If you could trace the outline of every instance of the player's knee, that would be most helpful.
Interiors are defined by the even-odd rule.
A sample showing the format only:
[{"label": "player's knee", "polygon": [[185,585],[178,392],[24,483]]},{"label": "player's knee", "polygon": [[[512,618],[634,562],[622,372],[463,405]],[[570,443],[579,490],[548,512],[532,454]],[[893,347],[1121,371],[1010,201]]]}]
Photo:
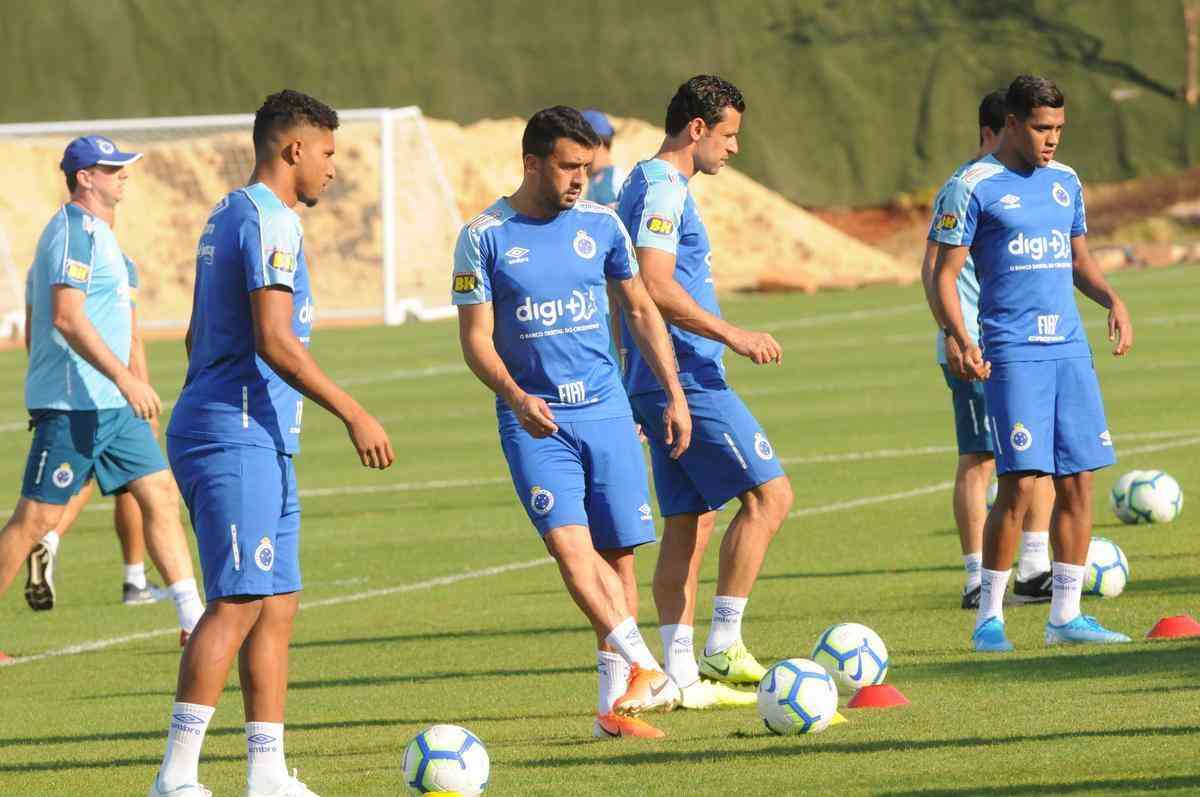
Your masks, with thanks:
[{"label": "player's knee", "polygon": [[43,536],[58,525],[64,513],[65,506],[32,501],[22,498],[13,517],[13,523],[18,533],[32,544],[36,544]]}]

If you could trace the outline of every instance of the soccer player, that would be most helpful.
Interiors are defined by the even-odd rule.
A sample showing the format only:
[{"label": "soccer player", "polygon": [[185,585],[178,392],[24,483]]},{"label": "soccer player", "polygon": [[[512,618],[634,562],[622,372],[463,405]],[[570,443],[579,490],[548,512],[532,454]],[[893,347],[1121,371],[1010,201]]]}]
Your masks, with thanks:
[{"label": "soccer player", "polygon": [[[994,473],[993,447],[982,382],[968,380],[963,370],[962,351],[955,341],[939,332],[936,339],[936,357],[951,393],[959,455],[952,503],[966,575],[960,603],[963,609],[978,609],[983,527],[987,513],[986,494]],[[1025,519],[1014,596],[1016,602],[1050,601],[1049,525],[1053,500],[1053,486],[1049,477],[1039,477]],[[935,236],[948,188],[978,160],[996,151],[1005,125],[1004,91],[997,90],[983,97],[978,110],[979,148],[972,158],[958,168],[935,197],[933,217],[922,266],[922,279],[927,301],[941,330],[948,326],[937,314],[933,274],[938,244]],[[972,342],[978,344],[978,313],[979,283],[969,254],[956,284],[965,327]]]},{"label": "soccer player", "polygon": [[168,453],[197,537],[208,605],[181,658],[176,699],[170,714],[166,752],[149,796],[202,797],[209,793],[197,783],[200,749],[234,656],[238,655],[248,754],[246,797],[313,797],[314,793],[286,770],[283,741],[289,643],[301,587],[299,560],[300,511],[293,457],[298,452],[305,395],[341,419],[363,466],[384,469],[395,459],[384,428],[321,370],[308,350],[313,312],[301,224],[292,208],[299,202],[311,207],[334,176],[336,111],[311,97],[287,89],[268,97],[256,113],[253,134],[255,165],[248,186],[228,194],[214,207],[198,244],[193,310],[186,341],[190,359],[185,383],[167,430]]},{"label": "soccer player", "polygon": [[577,110],[560,105],[539,111],[529,119],[522,140],[524,172],[521,186],[510,196],[499,199],[462,229],[455,249],[452,297],[459,310],[460,341],[466,364],[496,396],[500,441],[520,503],[558,565],[568,591],[597,633],[600,690],[594,736],[662,737],[664,733],[632,715],[649,710],[671,710],[679,698],[678,688],[652,656],[637,627],[633,548],[655,540],[644,460],[610,346],[608,289],[610,285],[629,317],[629,334],[644,353],[646,366],[666,396],[658,419],[673,458],[688,448],[691,425],[663,321],[643,287],[629,237],[613,210],[579,199],[599,138]]},{"label": "soccer player", "polygon": [[[973,379],[983,379],[999,477],[998,498],[985,523],[980,600],[972,641],[976,651],[1012,651],[1004,630],[1002,603],[1021,520],[1032,501],[1038,475],[1052,475],[1056,498],[1049,533],[1054,556],[1050,615],[1044,631],[1046,644],[1127,642],[1129,637],[1106,629],[1079,609],[1092,521],[1092,472],[1116,462],[1090,349],[1075,302],[1072,285],[1108,311],[1108,329],[1114,355],[1123,356],[1133,344],[1133,329],[1125,305],[1098,269],[1087,248],[1082,184],[1072,168],[1053,160],[1066,121],[1064,96],[1051,80],[1025,75],[1016,78],[1005,93],[1006,122],[1000,147],[958,176],[946,191],[935,233],[939,245],[935,274],[939,317],[948,323],[946,334],[963,350],[964,371]],[[969,254],[973,259],[980,286],[979,310],[982,348],[970,340],[955,284]]]},{"label": "soccer player", "polygon": [[[103,494],[130,493],[144,516],[146,538],[175,597],[182,642],[193,629],[203,609],[196,586],[170,475],[149,422],[159,414],[162,403],[138,366],[133,344],[136,319],[130,284],[130,262],[122,252],[113,231],[117,205],[123,197],[129,173],[126,167],[140,158],[140,154],[121,152],[110,139],[89,135],[70,142],[60,163],[71,199],[51,218],[38,243],[27,289],[29,358],[25,394],[33,438],[17,509],[0,534],[0,592],[6,590],[21,565],[49,531],[60,527],[66,505],[94,475]],[[37,561],[39,587],[53,595],[52,555]]]},{"label": "soccer player", "polygon": [[584,118],[600,138],[600,144],[595,150],[593,161],[588,168],[588,177],[586,199],[613,209],[617,207],[619,193],[626,176],[624,172],[612,163],[611,147],[615,132],[607,116],[597,109],[585,109],[582,113]]},{"label": "soccer player", "polygon": [[[692,447],[681,457],[670,457],[670,441],[660,419],[667,396],[652,377],[641,351],[625,349],[624,383],[637,419],[649,439],[655,485],[665,527],[653,584],[668,672],[682,687],[684,708],[754,702],[754,696],[712,683],[755,684],[766,672],[742,641],[741,620],[770,542],[786,518],[793,501],[791,486],[762,427],[727,383],[722,358],[726,347],[758,364],[782,362],[782,348],[771,335],[739,328],[721,317],[712,276],[710,243],[687,184],[697,174],[715,175],[738,150],[738,134],[745,104],[739,89],[717,76],[697,75],[681,85],[667,107],[665,140],[655,157],[635,165],[622,191],[618,212],[634,240],[643,278],[669,329],[694,426]],[[699,568],[713,529],[717,510],[733,497],[741,503],[723,538],[710,632],[698,667],[693,650],[694,619]]]}]

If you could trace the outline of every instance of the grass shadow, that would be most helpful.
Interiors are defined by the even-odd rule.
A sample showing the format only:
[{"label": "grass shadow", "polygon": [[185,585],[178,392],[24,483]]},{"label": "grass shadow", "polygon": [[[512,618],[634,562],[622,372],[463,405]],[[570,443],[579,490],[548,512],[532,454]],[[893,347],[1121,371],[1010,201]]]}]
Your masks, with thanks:
[{"label": "grass shadow", "polygon": [[978,784],[966,787],[947,789],[943,788],[880,792],[878,797],[974,797],[986,797],[1007,795],[1059,795],[1083,793],[1092,794],[1099,792],[1158,791],[1187,790],[1195,793],[1200,790],[1200,775],[1180,775],[1136,778],[1096,779],[1064,782],[1015,785],[1010,783],[994,786],[985,786]]},{"label": "grass shadow", "polygon": [[1063,681],[1126,676],[1135,673],[1144,678],[1167,674],[1176,675],[1195,675],[1200,667],[1196,644],[1173,645],[1157,642],[1131,646],[1107,647],[1098,655],[1078,655],[1076,651],[1017,657],[975,655],[965,659],[911,664],[904,667],[905,680],[969,679],[1003,681],[1007,683],[1021,683],[1029,681]]}]

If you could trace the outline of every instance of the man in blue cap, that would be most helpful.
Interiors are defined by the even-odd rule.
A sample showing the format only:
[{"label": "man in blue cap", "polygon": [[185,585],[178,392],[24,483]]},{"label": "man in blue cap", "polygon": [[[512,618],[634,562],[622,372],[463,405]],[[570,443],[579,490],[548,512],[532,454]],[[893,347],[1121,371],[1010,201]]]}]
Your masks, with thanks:
[{"label": "man in blue cap", "polygon": [[149,422],[161,413],[161,400],[148,382],[129,367],[135,321],[131,289],[132,262],[121,252],[112,228],[128,175],[125,167],[142,157],[139,153],[121,152],[109,138],[85,135],[69,143],[61,163],[71,200],[51,218],[39,240],[29,278],[29,358],[25,395],[33,438],[17,507],[0,534],[0,593],[5,592],[22,564],[46,532],[59,526],[66,504],[94,477],[105,496],[127,491],[136,499],[144,520],[146,537],[175,599],[183,641],[203,612],[180,519],[174,486]]},{"label": "man in blue cap", "polygon": [[584,118],[600,138],[600,146],[595,148],[593,161],[588,168],[588,181],[585,199],[616,209],[621,187],[627,174],[612,163],[611,149],[615,131],[605,114],[596,109],[592,108],[581,111]]}]

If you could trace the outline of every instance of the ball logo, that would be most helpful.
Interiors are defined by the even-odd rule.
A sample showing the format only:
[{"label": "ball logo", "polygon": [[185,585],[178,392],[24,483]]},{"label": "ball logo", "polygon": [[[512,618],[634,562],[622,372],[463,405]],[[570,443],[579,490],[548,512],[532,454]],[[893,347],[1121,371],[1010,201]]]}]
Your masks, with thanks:
[{"label": "ball logo", "polygon": [[1016,423],[1010,435],[1010,442],[1014,450],[1021,452],[1028,450],[1031,446],[1033,442],[1032,432],[1020,423]]},{"label": "ball logo", "polygon": [[574,250],[579,257],[586,259],[590,259],[594,257],[597,251],[597,245],[594,239],[589,236],[585,231],[581,229],[577,233],[573,243]]},{"label": "ball logo", "polygon": [[531,490],[530,507],[537,514],[543,516],[547,515],[554,507],[555,499],[553,493],[540,487],[535,485]]},{"label": "ball logo", "polygon": [[259,569],[265,572],[270,571],[273,565],[274,559],[274,551],[273,546],[269,538],[264,536],[261,540],[254,553],[254,562]]},{"label": "ball logo", "polygon": [[74,482],[74,473],[69,463],[64,462],[53,471],[52,476],[52,481],[55,486],[61,489],[69,487]]},{"label": "ball logo", "polygon": [[1071,199],[1070,195],[1064,187],[1059,182],[1054,182],[1052,190],[1052,197],[1056,203],[1063,207],[1069,207],[1071,203]]},{"label": "ball logo", "polygon": [[115,151],[115,146],[110,142],[100,138],[96,143],[100,152],[106,155],[112,155]]},{"label": "ball logo", "polygon": [[763,433],[757,432],[754,438],[754,449],[759,458],[765,460],[769,460],[774,457],[774,453],[772,445]]}]

